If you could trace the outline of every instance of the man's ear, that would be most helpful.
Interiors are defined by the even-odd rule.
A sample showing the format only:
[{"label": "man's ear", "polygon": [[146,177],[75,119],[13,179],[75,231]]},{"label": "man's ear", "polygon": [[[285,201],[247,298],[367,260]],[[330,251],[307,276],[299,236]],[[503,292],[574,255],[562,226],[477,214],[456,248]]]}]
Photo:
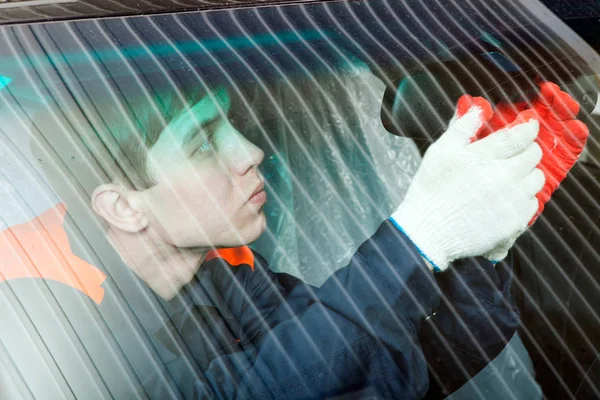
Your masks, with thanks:
[{"label": "man's ear", "polygon": [[92,205],[94,212],[104,219],[111,226],[127,232],[135,233],[139,232],[147,227],[149,223],[147,216],[140,207],[129,199],[127,195],[129,191],[121,186],[116,184],[103,184],[95,189],[92,195]]}]

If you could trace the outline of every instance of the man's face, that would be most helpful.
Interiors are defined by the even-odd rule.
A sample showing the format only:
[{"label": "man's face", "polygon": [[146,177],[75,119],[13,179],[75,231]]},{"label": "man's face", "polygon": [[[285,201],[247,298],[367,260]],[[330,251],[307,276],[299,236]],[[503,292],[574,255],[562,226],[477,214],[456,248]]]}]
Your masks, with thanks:
[{"label": "man's face", "polygon": [[249,243],[257,239],[266,227],[266,219],[263,211],[266,195],[263,189],[264,181],[257,168],[263,159],[264,153],[235,129],[227,119],[230,103],[228,93],[223,89],[212,95],[208,95],[177,119],[171,122],[149,153],[148,168],[158,184],[140,193],[145,209],[149,211],[150,224],[168,243],[177,247],[233,247]]}]

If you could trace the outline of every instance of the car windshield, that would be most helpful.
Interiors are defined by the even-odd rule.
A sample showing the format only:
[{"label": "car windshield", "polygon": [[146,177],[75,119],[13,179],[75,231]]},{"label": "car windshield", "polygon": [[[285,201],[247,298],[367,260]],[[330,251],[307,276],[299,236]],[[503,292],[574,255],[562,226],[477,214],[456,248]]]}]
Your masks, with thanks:
[{"label": "car windshield", "polygon": [[[413,357],[425,368],[413,394],[443,397],[455,391],[456,398],[536,398],[540,393],[553,398],[597,391],[600,320],[594,308],[598,299],[598,180],[600,173],[597,127],[600,59],[596,51],[599,10],[526,1],[479,3],[465,0],[430,4],[378,0],[261,7],[6,26],[0,30],[0,302],[0,353],[4,398],[204,398],[203,385],[224,398],[246,385],[249,377],[212,379],[216,364],[225,376],[240,376],[239,370],[250,371],[270,331],[256,328],[247,315],[251,308],[273,329],[288,322],[277,305],[284,298],[294,320],[307,320],[309,303],[334,301],[318,291],[335,272],[357,263],[358,248],[376,234],[402,202],[428,148],[447,128],[460,95],[483,96],[494,105],[533,102],[545,80],[554,82],[582,106],[578,117],[590,130],[584,153],[535,224],[519,238],[503,263],[481,267],[479,277],[443,272],[436,276],[443,298],[427,315],[415,340],[424,350]],[[294,398],[295,385],[303,385],[296,398],[324,398],[316,364],[325,363],[337,375],[335,354],[325,356],[318,337],[311,336],[318,362],[304,370],[303,350],[279,348],[289,370],[300,368],[301,384],[291,379],[281,392],[266,389],[259,398]],[[262,278],[279,285],[266,306],[260,294],[270,290],[245,277],[244,265],[256,272],[260,263],[273,273]],[[372,288],[378,285],[376,269],[358,278],[334,281],[339,287]],[[369,335],[389,349],[388,327],[368,327]],[[226,261],[227,285],[212,267],[216,259]],[[347,308],[370,310],[348,290]],[[353,392],[364,388],[338,386],[360,398],[377,392]],[[262,227],[252,218],[254,207],[265,219]],[[474,380],[484,372],[497,380]],[[377,379],[365,381],[369,391],[376,387]],[[161,246],[152,246],[152,234],[161,239]],[[195,290],[208,280],[212,289]],[[185,309],[198,317],[184,319]],[[358,316],[351,326],[363,326]],[[381,314],[376,321],[395,318]]]}]

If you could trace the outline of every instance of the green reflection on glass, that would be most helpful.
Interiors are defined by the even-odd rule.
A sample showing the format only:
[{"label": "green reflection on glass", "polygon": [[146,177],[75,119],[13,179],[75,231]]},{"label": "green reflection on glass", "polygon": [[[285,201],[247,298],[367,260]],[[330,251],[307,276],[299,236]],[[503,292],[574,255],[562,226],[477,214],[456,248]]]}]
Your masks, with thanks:
[{"label": "green reflection on glass", "polygon": [[2,76],[0,76],[0,90],[1,90],[7,86],[11,81],[12,83],[12,79],[8,77]]}]

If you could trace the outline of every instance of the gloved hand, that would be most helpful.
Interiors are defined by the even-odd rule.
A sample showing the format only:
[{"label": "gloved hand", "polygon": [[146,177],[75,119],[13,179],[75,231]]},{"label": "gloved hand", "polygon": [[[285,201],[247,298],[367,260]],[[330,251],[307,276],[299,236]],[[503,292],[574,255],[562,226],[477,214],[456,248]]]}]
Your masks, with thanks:
[{"label": "gloved hand", "polygon": [[458,111],[450,122],[448,129],[427,151],[402,203],[390,218],[399,226],[419,249],[424,257],[432,263],[435,270],[444,270],[455,259],[486,254],[525,228],[539,206],[534,195],[544,186],[544,177],[540,170],[535,169],[541,158],[542,153],[539,146],[534,143],[539,130],[539,123],[532,116],[519,119],[524,122],[505,129],[487,138],[472,142],[472,138],[493,115],[492,107],[485,99],[463,96],[458,103]]},{"label": "gloved hand", "polygon": [[[507,125],[513,123],[518,113],[528,109],[535,114],[536,118],[540,121],[540,132],[536,140],[543,152],[541,163],[537,166],[545,173],[546,182],[543,188],[536,196],[538,200],[538,209],[528,225],[531,226],[543,210],[545,205],[550,199],[552,194],[558,187],[580,155],[585,145],[588,134],[588,128],[580,121],[575,119],[579,111],[579,104],[565,92],[561,91],[558,85],[550,82],[540,83],[540,94],[531,105],[525,102],[521,102],[513,104],[505,103],[498,104],[491,119],[478,132],[474,140],[478,140]],[[493,262],[498,262],[505,258],[509,250],[522,232],[521,231],[485,256]]]}]

